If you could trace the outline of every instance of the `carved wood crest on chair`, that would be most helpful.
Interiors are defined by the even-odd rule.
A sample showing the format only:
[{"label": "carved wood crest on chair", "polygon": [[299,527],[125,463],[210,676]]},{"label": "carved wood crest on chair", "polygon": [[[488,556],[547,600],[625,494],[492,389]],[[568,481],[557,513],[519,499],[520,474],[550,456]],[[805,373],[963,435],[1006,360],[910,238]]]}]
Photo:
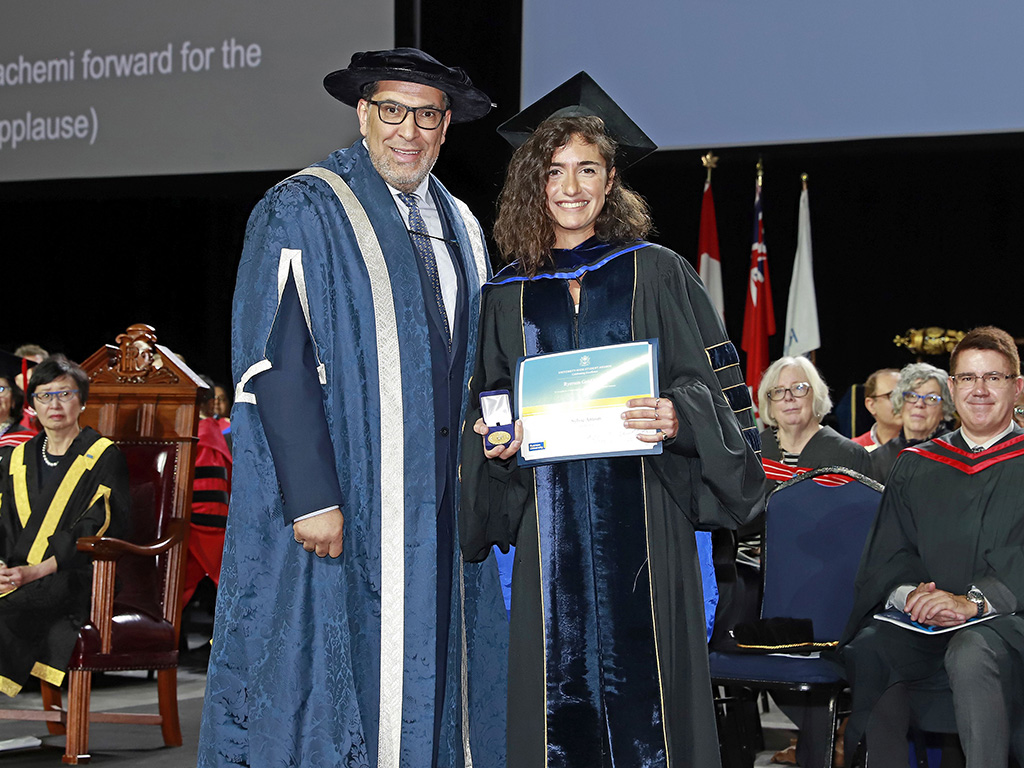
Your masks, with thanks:
[{"label": "carved wood crest on chair", "polygon": [[[51,733],[67,733],[64,764],[88,763],[88,722],[160,724],[166,746],[182,746],[177,703],[177,674],[183,573],[186,559],[198,421],[198,392],[206,386],[175,353],[157,343],[153,327],[138,323],[87,359],[82,366],[90,380],[89,400],[80,421],[114,441],[125,456],[129,467],[133,531],[129,541],[96,536],[78,540],[78,550],[91,553],[94,564],[91,620],[82,628],[68,667],[68,706],[62,709],[60,689],[42,681],[44,710],[0,710],[0,719],[46,720]],[[89,708],[92,672],[122,670],[157,670],[159,714],[91,712]]]}]

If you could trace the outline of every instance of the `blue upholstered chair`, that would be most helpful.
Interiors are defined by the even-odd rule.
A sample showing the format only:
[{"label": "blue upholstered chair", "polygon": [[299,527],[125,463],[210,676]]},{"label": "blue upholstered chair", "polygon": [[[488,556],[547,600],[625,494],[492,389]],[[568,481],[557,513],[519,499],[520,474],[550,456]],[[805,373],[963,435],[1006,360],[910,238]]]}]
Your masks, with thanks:
[{"label": "blue upholstered chair", "polygon": [[[839,640],[852,608],[855,579],[864,544],[878,508],[883,487],[875,481],[846,468],[821,468],[797,476],[777,486],[769,496],[765,516],[765,539],[762,557],[763,597],[760,618],[786,617],[812,619],[816,644]],[[794,657],[717,651],[710,654],[712,684],[728,688],[731,697],[718,700],[720,735],[727,747],[729,740],[744,740],[749,730],[733,716],[743,710],[742,701],[753,701],[762,690],[813,692],[827,698],[829,733],[819,735],[829,746],[825,764],[831,767],[839,699],[847,686],[841,666],[820,657]],[[731,753],[751,765],[755,754],[748,744]],[[757,711],[747,703],[745,712]]]}]

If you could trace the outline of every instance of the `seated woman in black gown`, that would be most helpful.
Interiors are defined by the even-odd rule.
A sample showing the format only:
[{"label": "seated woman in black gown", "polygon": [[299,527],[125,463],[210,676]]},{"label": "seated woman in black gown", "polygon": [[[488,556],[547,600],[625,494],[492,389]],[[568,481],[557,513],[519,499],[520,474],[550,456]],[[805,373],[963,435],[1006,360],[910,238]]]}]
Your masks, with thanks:
[{"label": "seated woman in black gown", "polygon": [[124,537],[128,520],[129,498],[127,465],[123,454],[108,440],[89,427],[81,428],[78,421],[88,396],[89,382],[83,370],[61,356],[52,356],[35,367],[27,389],[44,431],[22,445],[0,449],[0,598],[0,692],[12,697],[19,692],[30,675],[60,686],[80,628],[89,615],[92,569],[89,556],[77,552],[76,543],[79,537],[105,535]]},{"label": "seated woman in black gown", "polygon": [[894,413],[902,419],[901,433],[873,452],[871,457],[876,477],[882,482],[886,480],[900,452],[905,448],[947,434],[954,416],[953,400],[948,385],[948,373],[944,370],[926,363],[913,363],[904,367],[900,372],[899,382],[890,395]]},{"label": "seated woman in black gown", "polygon": [[[761,380],[758,395],[761,419],[769,426],[761,434],[763,459],[806,470],[832,466],[849,468],[870,477],[875,477],[869,453],[863,447],[821,423],[833,406],[826,383],[816,368],[806,357],[787,357],[775,361],[766,371]],[[774,756],[773,761],[803,765],[824,765],[827,761],[828,741],[818,738],[816,734],[827,733],[830,717],[825,706],[813,701],[808,694],[792,692],[774,692],[773,697],[801,731],[799,742]]]},{"label": "seated woman in black gown", "polygon": [[[756,454],[756,433],[736,353],[708,296],[692,268],[674,252],[642,240],[651,225],[645,202],[622,185],[620,157],[603,121],[576,107],[574,116],[545,118],[513,156],[501,196],[495,237],[509,265],[484,286],[479,352],[463,440],[461,542],[467,560],[483,560],[492,545],[517,547],[512,589],[509,667],[508,767],[529,768],[550,764],[570,768],[717,766],[719,755],[709,673],[694,528],[736,527],[760,509],[765,480]],[[636,440],[665,442],[662,454],[582,459],[522,468],[515,462],[523,432],[504,448],[485,450],[478,398],[480,391],[510,389],[519,357],[657,338],[659,373],[657,396],[630,400],[622,415],[624,429],[637,430]],[[564,105],[555,103],[542,118]]]},{"label": "seated woman in black gown", "polygon": [[24,409],[24,395],[22,391],[16,384],[17,373],[20,369],[20,359],[8,353],[0,352],[0,447],[17,445],[30,439],[33,433],[21,425]]},{"label": "seated woman in black gown", "polygon": [[870,456],[863,447],[821,423],[832,407],[827,385],[813,364],[805,357],[783,357],[773,363],[764,373],[759,388],[758,396],[761,418],[768,426],[761,434],[763,458],[777,461],[792,467],[811,469],[832,466],[845,467],[874,478]]}]

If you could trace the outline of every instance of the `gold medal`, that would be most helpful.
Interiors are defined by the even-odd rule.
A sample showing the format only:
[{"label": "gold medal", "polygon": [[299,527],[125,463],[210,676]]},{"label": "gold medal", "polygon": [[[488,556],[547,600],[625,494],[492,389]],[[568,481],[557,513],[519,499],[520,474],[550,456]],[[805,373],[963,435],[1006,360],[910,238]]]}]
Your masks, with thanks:
[{"label": "gold medal", "polygon": [[508,432],[504,431],[496,431],[488,434],[488,438],[489,442],[494,445],[502,445],[509,442],[512,439]]}]

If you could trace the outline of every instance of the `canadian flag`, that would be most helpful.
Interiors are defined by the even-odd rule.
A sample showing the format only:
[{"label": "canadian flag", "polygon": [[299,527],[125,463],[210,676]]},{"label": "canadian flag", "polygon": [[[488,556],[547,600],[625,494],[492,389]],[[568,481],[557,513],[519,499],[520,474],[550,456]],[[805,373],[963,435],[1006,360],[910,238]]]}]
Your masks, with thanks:
[{"label": "canadian flag", "polygon": [[706,181],[704,189],[701,211],[698,250],[699,254],[698,265],[699,274],[724,324],[724,304],[721,265],[715,211],[710,181]]}]

